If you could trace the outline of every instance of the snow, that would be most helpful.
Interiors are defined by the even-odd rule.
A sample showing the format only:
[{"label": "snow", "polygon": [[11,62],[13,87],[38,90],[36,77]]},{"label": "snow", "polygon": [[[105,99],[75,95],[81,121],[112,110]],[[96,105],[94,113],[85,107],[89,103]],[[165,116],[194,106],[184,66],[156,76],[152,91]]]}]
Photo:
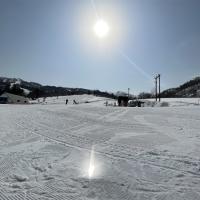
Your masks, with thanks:
[{"label": "snow", "polygon": [[[71,95],[69,96],[61,96],[49,97],[45,98],[45,102],[44,103],[44,98],[40,98],[37,100],[31,101],[32,103],[36,103],[40,102],[38,103],[53,104],[63,104],[61,105],[65,104],[67,98],[68,100],[68,105],[72,105],[73,104],[73,100],[74,100],[79,103],[82,104],[87,103],[102,102],[108,100],[109,100],[109,99],[96,96],[90,95]],[[112,99],[111,101],[113,101]]]},{"label": "snow", "polygon": [[21,88],[26,96],[30,93],[30,90],[20,87],[20,90]]},{"label": "snow", "polygon": [[145,102],[144,106],[147,107],[172,107],[176,106],[174,107],[183,106],[196,106],[200,105],[200,98],[162,98],[160,103],[158,100],[156,103],[155,99],[142,99],[140,100]]},{"label": "snow", "polygon": [[[79,96],[58,97],[47,98],[45,103],[37,103],[29,105],[0,105],[0,200],[20,200],[26,199],[34,200],[38,199],[47,200],[57,199],[62,200],[72,199],[77,200],[131,200],[135,199],[140,200],[195,200],[200,199],[200,131],[200,107],[193,100],[183,99],[176,99],[164,100],[169,102],[170,107],[154,107],[130,108],[105,106],[104,101],[114,102],[113,100],[89,95],[81,95]],[[81,104],[73,105],[74,99]],[[66,98],[68,98],[69,104],[65,105]]]}]

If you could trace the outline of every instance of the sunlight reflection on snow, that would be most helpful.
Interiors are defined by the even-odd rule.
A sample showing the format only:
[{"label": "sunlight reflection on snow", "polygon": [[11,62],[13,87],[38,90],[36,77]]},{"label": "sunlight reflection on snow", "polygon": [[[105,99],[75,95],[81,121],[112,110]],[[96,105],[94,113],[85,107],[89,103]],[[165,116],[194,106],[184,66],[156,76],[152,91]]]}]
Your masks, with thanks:
[{"label": "sunlight reflection on snow", "polygon": [[94,174],[95,169],[94,160],[94,147],[92,147],[90,156],[90,160],[88,172],[89,178],[93,178],[92,177]]}]

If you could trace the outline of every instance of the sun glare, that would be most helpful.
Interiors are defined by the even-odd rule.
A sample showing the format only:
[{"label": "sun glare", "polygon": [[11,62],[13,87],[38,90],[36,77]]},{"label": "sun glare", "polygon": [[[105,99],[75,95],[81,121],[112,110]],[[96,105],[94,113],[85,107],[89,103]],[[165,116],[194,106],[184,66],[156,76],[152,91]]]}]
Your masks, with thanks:
[{"label": "sun glare", "polygon": [[95,167],[94,162],[94,147],[92,147],[90,155],[90,161],[88,170],[88,174],[89,178],[92,178],[94,174]]},{"label": "sun glare", "polygon": [[89,177],[90,179],[93,175],[94,171],[94,165],[92,164],[90,164],[88,172]]},{"label": "sun glare", "polygon": [[107,23],[108,22],[106,22],[103,20],[98,20],[94,26],[94,31],[97,36],[97,37],[102,38],[106,37],[108,35],[110,28]]}]

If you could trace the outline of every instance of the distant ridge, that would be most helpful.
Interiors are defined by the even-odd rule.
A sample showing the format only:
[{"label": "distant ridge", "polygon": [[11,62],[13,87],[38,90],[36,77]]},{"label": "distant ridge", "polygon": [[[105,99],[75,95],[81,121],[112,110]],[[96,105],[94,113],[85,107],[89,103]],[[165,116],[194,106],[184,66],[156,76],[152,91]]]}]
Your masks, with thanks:
[{"label": "distant ridge", "polygon": [[44,86],[38,83],[32,82],[28,82],[18,78],[14,78],[0,77],[0,95],[4,92],[8,92],[14,94],[28,97],[34,99],[41,97],[61,96],[70,95],[90,94],[92,94],[98,96],[111,98],[115,98],[115,95],[112,93],[104,92],[97,90],[93,90],[81,88],[69,88],[65,87],[47,86],[49,85]]},{"label": "distant ridge", "polygon": [[[93,90],[81,88],[74,88],[62,87],[50,86],[48,85],[44,86],[38,83],[32,82],[28,82],[18,78],[14,78],[0,77],[0,95],[4,92],[8,92],[14,94],[25,96],[34,99],[41,97],[61,96],[70,95],[91,94],[98,96],[112,98],[116,98],[117,94],[110,93],[108,92],[104,92],[97,90]],[[178,87],[165,90],[161,93],[161,97],[164,98],[173,98],[195,97],[200,97],[200,76],[197,77],[183,84]],[[148,98],[153,97],[149,92],[148,94]],[[142,92],[143,96],[145,95]]]},{"label": "distant ridge", "polygon": [[165,98],[180,97],[200,97],[200,76],[199,76],[195,78],[189,81],[188,81],[185,83],[176,88],[174,88],[168,89],[164,91],[161,93],[161,97]]}]

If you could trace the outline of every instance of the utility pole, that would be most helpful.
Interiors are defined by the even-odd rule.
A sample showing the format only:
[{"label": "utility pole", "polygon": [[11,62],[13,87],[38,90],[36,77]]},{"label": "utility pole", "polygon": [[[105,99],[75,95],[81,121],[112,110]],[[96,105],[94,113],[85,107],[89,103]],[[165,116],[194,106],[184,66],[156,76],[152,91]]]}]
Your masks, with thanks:
[{"label": "utility pole", "polygon": [[160,91],[161,93],[160,86],[160,74],[158,74],[159,84],[159,103],[161,100]]},{"label": "utility pole", "polygon": [[130,88],[128,88],[128,97],[129,99],[129,94]]},{"label": "utility pole", "polygon": [[155,96],[157,102],[157,75],[155,78]]},{"label": "utility pole", "polygon": [[159,74],[155,76],[155,94],[156,102],[159,98],[159,103],[161,99],[160,92],[161,92],[160,85],[160,79],[161,75]]}]

